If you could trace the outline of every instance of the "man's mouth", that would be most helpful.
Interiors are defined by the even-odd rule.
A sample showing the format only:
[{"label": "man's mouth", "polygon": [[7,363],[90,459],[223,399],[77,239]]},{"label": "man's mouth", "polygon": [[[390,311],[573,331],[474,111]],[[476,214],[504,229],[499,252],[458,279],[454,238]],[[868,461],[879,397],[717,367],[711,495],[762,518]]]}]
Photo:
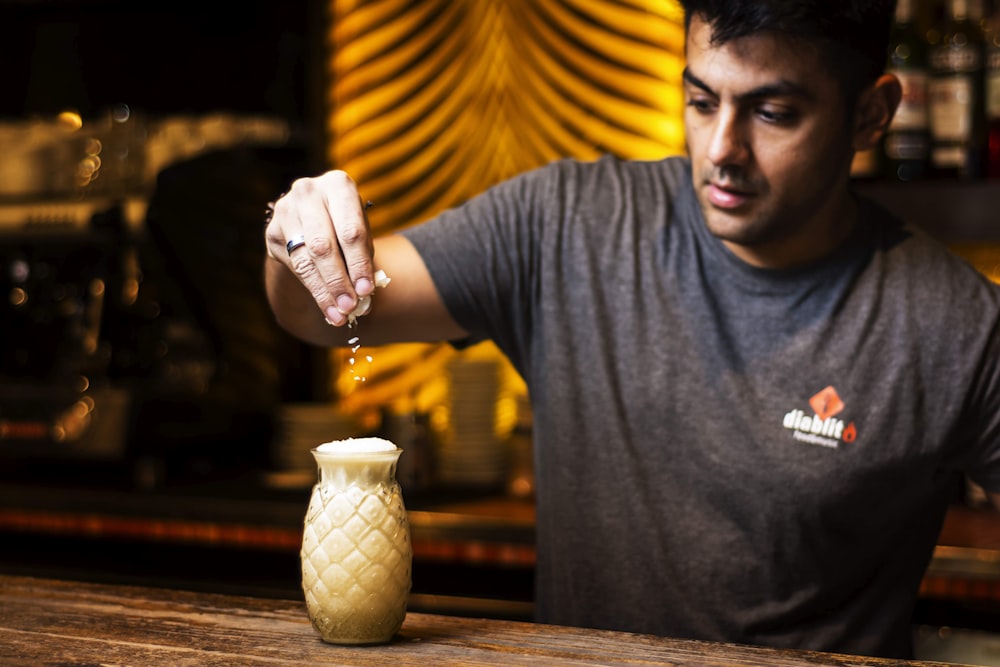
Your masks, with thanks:
[{"label": "man's mouth", "polygon": [[707,199],[714,206],[721,209],[736,209],[746,204],[755,194],[750,190],[738,189],[733,187],[714,182],[708,182],[706,186],[707,190]]}]

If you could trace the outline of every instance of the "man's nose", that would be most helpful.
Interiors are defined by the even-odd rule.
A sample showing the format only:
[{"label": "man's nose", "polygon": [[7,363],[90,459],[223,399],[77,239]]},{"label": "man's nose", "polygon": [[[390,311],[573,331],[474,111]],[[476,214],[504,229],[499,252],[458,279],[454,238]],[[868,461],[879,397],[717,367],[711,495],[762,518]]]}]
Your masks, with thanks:
[{"label": "man's nose", "polygon": [[734,111],[719,111],[716,117],[716,121],[710,139],[708,157],[713,164],[722,165],[735,163],[742,164],[746,161],[749,151],[746,135],[746,129],[738,116]]}]

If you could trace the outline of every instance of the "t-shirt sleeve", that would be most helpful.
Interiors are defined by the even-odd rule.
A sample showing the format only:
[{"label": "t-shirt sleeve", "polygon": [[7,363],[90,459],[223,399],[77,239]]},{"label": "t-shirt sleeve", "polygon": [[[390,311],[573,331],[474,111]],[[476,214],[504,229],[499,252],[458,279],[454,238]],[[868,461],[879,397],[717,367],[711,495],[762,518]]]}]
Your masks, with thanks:
[{"label": "t-shirt sleeve", "polygon": [[402,234],[411,241],[420,254],[449,313],[469,334],[468,339],[451,342],[459,348],[492,338],[517,366],[526,361],[528,335],[538,288],[539,249],[544,240],[542,225],[551,175],[543,168],[513,178],[490,189],[424,223],[403,230]]},{"label": "t-shirt sleeve", "polygon": [[971,479],[988,491],[1000,494],[1000,319],[987,334],[988,338],[979,374],[973,389],[973,416],[969,419],[972,423],[981,425],[975,440],[974,454],[967,473]]}]

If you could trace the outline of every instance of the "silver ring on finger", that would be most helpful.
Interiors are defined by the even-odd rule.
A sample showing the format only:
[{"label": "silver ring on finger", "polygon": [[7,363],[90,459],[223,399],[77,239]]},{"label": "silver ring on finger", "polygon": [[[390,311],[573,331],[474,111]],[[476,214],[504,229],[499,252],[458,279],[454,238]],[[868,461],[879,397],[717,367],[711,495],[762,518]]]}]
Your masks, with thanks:
[{"label": "silver ring on finger", "polygon": [[286,246],[287,253],[291,255],[293,251],[305,245],[305,239],[304,235],[300,234],[292,237],[287,241]]}]

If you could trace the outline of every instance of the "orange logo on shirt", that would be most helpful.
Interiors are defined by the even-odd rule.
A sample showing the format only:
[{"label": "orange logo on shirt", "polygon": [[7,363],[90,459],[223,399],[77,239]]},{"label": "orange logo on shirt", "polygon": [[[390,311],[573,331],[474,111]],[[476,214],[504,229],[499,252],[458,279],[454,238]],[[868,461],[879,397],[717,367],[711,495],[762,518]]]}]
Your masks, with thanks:
[{"label": "orange logo on shirt", "polygon": [[857,428],[853,422],[845,424],[843,420],[835,417],[845,409],[845,404],[831,384],[810,398],[808,402],[814,413],[810,415],[802,409],[793,409],[784,416],[782,423],[785,429],[789,429],[796,440],[831,448],[837,448],[841,442],[848,443],[853,442],[858,438]]},{"label": "orange logo on shirt", "polygon": [[841,412],[845,407],[843,402],[832,385],[822,390],[809,399],[809,403],[820,420],[825,420]]}]

